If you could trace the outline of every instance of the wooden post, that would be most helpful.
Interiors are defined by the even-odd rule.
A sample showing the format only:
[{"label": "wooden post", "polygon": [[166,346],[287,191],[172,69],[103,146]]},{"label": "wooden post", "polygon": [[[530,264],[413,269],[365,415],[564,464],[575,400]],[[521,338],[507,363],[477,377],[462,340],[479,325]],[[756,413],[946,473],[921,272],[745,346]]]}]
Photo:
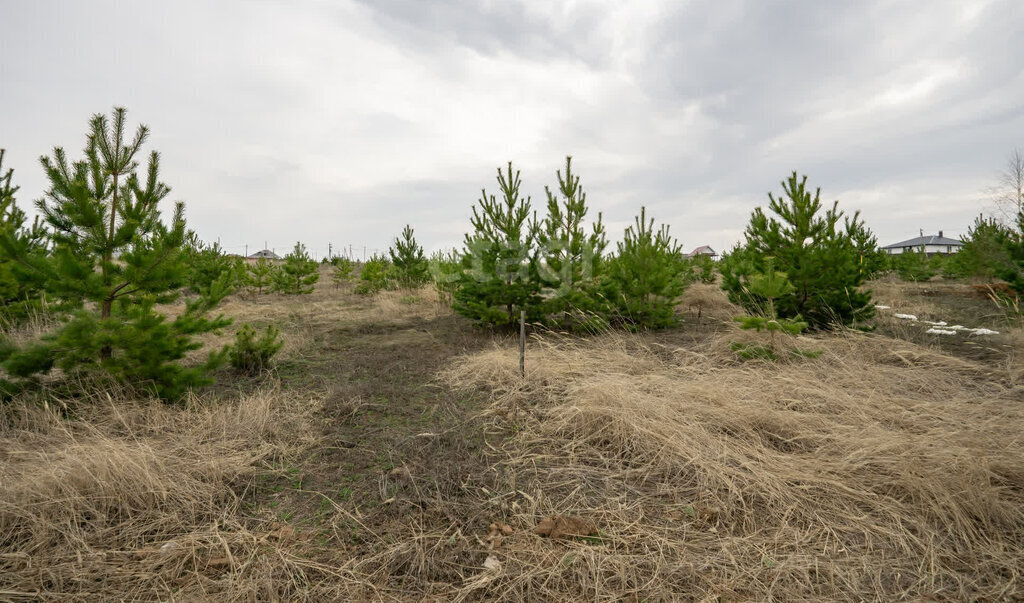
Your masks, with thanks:
[{"label": "wooden post", "polygon": [[525,322],[526,314],[525,310],[521,310],[520,321],[519,361],[519,365],[521,376],[525,378],[525,353],[526,331]]}]

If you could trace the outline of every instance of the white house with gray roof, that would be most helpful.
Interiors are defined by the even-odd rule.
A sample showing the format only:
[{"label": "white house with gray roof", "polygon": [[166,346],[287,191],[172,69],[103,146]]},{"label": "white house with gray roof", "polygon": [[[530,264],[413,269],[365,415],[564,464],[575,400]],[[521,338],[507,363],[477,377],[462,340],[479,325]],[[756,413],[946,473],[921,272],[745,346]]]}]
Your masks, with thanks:
[{"label": "white house with gray roof", "polygon": [[938,254],[946,255],[958,252],[963,243],[959,240],[944,237],[942,231],[938,231],[937,235],[920,236],[880,248],[890,255],[897,255],[905,253],[920,253],[923,247],[926,255],[930,256]]}]

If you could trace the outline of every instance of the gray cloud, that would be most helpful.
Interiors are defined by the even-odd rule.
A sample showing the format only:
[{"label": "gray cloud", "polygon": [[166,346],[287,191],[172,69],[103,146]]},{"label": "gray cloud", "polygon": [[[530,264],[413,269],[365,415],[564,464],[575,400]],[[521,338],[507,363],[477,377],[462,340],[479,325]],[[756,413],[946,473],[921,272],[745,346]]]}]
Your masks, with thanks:
[{"label": "gray cloud", "polygon": [[481,187],[494,188],[494,168],[511,159],[523,170],[524,189],[539,207],[567,153],[572,155],[592,203],[611,227],[622,229],[643,204],[687,245],[729,246],[740,236],[750,212],[794,168],[849,211],[860,209],[883,242],[906,238],[920,228],[960,233],[987,203],[983,196],[1010,149],[1024,145],[1022,9],[1012,0],[913,3],[726,0],[714,3],[588,1],[563,3],[386,0],[346,2],[58,2],[4,3],[0,40],[0,136],[26,205],[46,187],[36,159],[56,145],[81,149],[87,117],[119,103],[152,129],[151,146],[163,152],[163,175],[201,235],[238,251],[268,244],[280,250],[300,239],[321,255],[330,243],[379,250],[408,222],[430,249],[459,244]]}]

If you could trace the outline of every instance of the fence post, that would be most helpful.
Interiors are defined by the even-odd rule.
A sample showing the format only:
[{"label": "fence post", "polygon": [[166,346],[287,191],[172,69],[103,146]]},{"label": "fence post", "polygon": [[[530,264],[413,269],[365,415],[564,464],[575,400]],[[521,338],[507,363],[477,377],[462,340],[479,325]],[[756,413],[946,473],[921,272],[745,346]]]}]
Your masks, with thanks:
[{"label": "fence post", "polygon": [[525,353],[526,331],[525,322],[526,314],[526,310],[521,310],[520,321],[519,361],[519,365],[521,376],[525,378]]}]

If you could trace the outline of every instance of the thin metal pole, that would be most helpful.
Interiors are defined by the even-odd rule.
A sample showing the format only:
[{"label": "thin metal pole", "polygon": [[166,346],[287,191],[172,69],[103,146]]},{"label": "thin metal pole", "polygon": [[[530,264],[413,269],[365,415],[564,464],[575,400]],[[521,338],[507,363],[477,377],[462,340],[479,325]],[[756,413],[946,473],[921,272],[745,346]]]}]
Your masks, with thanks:
[{"label": "thin metal pole", "polygon": [[525,378],[525,354],[526,332],[525,320],[526,316],[526,311],[521,309],[520,322],[519,360],[519,365],[521,376]]}]

